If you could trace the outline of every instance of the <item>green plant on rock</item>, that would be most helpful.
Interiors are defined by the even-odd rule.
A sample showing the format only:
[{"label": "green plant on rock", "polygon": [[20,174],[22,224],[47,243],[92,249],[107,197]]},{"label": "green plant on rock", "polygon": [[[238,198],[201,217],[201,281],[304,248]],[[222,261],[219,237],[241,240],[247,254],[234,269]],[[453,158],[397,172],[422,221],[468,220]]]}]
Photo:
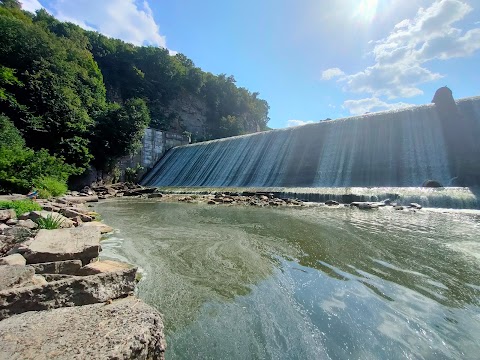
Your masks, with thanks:
[{"label": "green plant on rock", "polygon": [[42,210],[41,206],[37,203],[29,199],[24,199],[26,200],[10,201],[0,201],[0,209],[14,209],[16,213],[17,217],[25,213],[33,211],[38,211]]},{"label": "green plant on rock", "polygon": [[44,218],[42,217],[36,220],[36,222],[38,225],[39,229],[44,229],[51,230],[60,228],[63,222],[62,218],[58,216],[54,216],[53,214],[49,214]]}]

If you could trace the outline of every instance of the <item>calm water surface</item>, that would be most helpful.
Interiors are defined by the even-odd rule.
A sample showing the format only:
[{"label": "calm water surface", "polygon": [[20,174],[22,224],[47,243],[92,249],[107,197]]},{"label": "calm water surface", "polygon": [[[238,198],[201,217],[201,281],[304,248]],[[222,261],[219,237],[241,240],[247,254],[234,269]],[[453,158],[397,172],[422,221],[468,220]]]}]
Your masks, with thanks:
[{"label": "calm water surface", "polygon": [[392,210],[368,211],[347,208],[335,209],[324,208],[282,209],[167,203],[139,200],[103,202],[95,206],[106,222],[117,229],[103,244],[103,257],[123,260],[139,265],[144,275],[137,291],[140,297],[164,313],[168,346],[166,359],[480,359],[480,215],[422,211],[416,212],[396,212]]}]

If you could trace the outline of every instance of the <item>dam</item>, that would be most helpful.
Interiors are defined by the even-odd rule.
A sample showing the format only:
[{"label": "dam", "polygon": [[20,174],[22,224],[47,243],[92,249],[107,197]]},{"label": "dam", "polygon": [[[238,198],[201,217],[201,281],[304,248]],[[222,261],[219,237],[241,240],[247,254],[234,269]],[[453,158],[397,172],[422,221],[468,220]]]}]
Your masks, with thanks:
[{"label": "dam", "polygon": [[480,97],[471,97],[448,103],[422,105],[403,109],[369,114],[240,136],[215,140],[173,148],[166,154],[142,180],[142,184],[161,187],[242,188],[282,188],[284,193],[289,188],[383,188],[387,187],[402,188],[421,187],[427,180],[434,180],[445,187],[476,187],[480,185],[480,167],[478,163],[480,156]]}]

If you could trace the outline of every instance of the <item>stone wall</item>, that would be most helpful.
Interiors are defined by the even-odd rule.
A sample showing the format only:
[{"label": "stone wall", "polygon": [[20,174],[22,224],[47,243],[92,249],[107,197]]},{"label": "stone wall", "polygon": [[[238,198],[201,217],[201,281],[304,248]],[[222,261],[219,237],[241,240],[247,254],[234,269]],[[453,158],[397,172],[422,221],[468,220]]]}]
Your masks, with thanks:
[{"label": "stone wall", "polygon": [[121,171],[121,180],[124,180],[125,173],[125,169],[130,168],[135,168],[139,165],[144,169],[138,173],[139,176],[143,175],[147,170],[152,168],[156,163],[164,154],[167,150],[173,147],[188,144],[190,141],[189,137],[184,135],[147,128],[145,131],[142,141],[142,147],[138,150],[136,154],[122,158],[119,162],[119,167]]}]

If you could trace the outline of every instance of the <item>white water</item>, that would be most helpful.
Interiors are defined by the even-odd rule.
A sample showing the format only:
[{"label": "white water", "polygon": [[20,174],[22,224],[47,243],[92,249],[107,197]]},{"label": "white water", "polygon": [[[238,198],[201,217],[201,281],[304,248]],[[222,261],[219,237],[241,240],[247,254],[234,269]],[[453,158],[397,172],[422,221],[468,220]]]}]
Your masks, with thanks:
[{"label": "white water", "polygon": [[[149,172],[143,181],[144,185],[163,186],[243,187],[382,187],[388,186],[403,187],[419,187],[425,180],[434,179],[448,187],[454,177],[451,172],[441,124],[434,105],[424,105],[410,108],[311,124],[303,126],[216,140],[174,148]],[[459,112],[465,118],[475,120],[469,123],[480,124],[480,97],[457,101]],[[480,136],[480,125],[471,130]]]}]

